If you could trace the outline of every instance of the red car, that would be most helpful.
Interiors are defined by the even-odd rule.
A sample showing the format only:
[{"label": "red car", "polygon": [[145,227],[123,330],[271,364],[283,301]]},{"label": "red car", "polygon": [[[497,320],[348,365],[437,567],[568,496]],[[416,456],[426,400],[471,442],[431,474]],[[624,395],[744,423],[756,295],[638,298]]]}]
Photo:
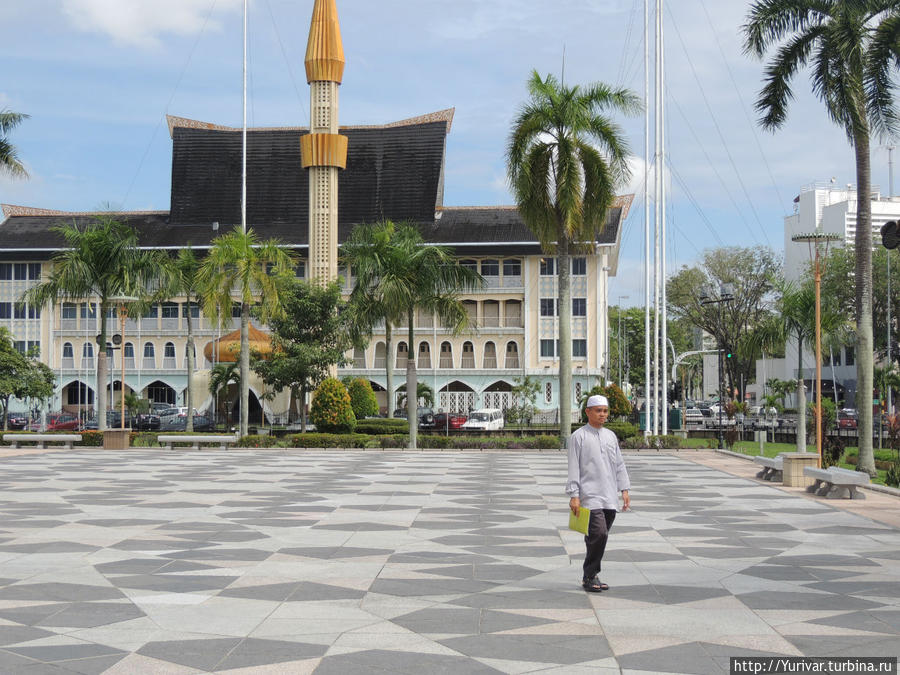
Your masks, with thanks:
[{"label": "red car", "polygon": [[858,425],[858,416],[855,411],[847,410],[843,410],[838,413],[837,425],[841,429],[857,429]]},{"label": "red car", "polygon": [[[72,431],[79,430],[81,426],[80,420],[74,415],[67,413],[59,413],[46,416],[47,425],[45,430],[50,431]],[[35,431],[40,430],[40,421],[36,421],[29,424],[29,429]]]},{"label": "red car", "polygon": [[434,429],[437,431],[449,429],[455,430],[460,429],[467,420],[467,416],[462,414],[441,412],[441,413],[434,413]]}]

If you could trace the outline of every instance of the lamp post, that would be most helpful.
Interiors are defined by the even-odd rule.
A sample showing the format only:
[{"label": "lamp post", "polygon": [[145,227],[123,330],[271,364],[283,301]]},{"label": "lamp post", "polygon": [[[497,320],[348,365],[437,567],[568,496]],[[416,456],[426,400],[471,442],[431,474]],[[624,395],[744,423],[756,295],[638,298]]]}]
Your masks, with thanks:
[{"label": "lamp post", "polygon": [[822,413],[821,390],[821,279],[824,268],[824,261],[822,260],[820,243],[825,243],[825,258],[827,255],[829,242],[839,239],[838,235],[821,232],[817,230],[816,232],[792,236],[792,241],[800,243],[804,242],[808,243],[810,250],[810,256],[814,264],[815,308],[815,341],[816,363],[816,393],[815,397],[816,441],[817,464],[820,469],[823,463],[822,450]]},{"label": "lamp post", "polygon": [[[125,377],[125,344],[124,340],[125,334],[125,324],[127,316],[127,312],[126,303],[136,301],[138,298],[131,296],[118,296],[110,298],[110,301],[118,304],[118,311],[120,322],[120,334],[114,335],[112,340],[115,347],[121,350],[121,372],[120,395],[120,430],[125,431],[125,401],[124,397]],[[111,387],[110,396],[112,397],[114,387]]]},{"label": "lamp post", "polygon": [[718,434],[719,448],[724,450],[723,421],[722,417],[723,409],[723,392],[724,388],[723,377],[723,358],[724,344],[720,337],[722,320],[722,304],[733,301],[734,297],[733,285],[726,283],[720,284],[718,296],[713,297],[708,289],[704,289],[699,297],[699,304],[703,306],[717,304],[717,330],[718,374]]}]

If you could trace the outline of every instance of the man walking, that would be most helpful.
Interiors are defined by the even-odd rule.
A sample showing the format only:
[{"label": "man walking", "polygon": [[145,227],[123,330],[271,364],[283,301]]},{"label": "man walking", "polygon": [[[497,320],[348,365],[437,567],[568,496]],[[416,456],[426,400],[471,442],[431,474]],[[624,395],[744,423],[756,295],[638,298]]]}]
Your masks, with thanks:
[{"label": "man walking", "polygon": [[586,406],[587,424],[571,435],[568,446],[568,479],[565,492],[570,496],[570,508],[577,517],[580,507],[591,510],[587,535],[585,537],[586,555],[583,567],[583,588],[589,592],[599,592],[610,589],[608,585],[600,581],[598,576],[610,529],[616,516],[618,505],[618,492],[622,493],[624,511],[630,508],[630,482],[616,435],[604,426],[609,415],[609,405],[606,397],[595,395],[589,397]]}]

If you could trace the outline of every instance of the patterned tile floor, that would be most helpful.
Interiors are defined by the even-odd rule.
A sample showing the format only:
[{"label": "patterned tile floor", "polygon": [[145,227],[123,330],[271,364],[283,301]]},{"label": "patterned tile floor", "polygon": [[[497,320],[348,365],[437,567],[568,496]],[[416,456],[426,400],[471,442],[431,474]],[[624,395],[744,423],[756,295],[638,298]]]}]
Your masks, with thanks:
[{"label": "patterned tile floor", "polygon": [[900,656],[900,529],[675,456],[627,456],[633,482],[634,510],[616,519],[603,576],[611,591],[589,596],[579,588],[582,539],[565,529],[564,454],[392,453],[161,452],[136,449],[124,452],[83,451],[6,457],[0,469],[0,670],[4,673],[507,673],[725,673],[730,655]]}]

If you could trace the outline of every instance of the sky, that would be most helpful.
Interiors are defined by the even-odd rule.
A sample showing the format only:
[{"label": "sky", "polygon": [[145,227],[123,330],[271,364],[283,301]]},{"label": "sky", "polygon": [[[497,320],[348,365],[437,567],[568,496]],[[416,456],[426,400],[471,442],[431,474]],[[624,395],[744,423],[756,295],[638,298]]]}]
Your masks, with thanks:
[{"label": "sky", "polygon": [[[9,0],[0,4],[2,75],[0,79],[0,107],[31,115],[10,137],[32,177],[24,182],[0,176],[0,202],[70,211],[103,209],[168,210],[171,180],[171,142],[165,120],[166,113],[239,128],[241,119],[242,0]],[[513,117],[527,97],[526,82],[532,70],[564,78],[567,84],[603,83],[627,87],[643,97],[643,0],[337,0],[346,61],[340,96],[340,124],[380,124],[454,107],[455,114],[447,145],[444,204],[454,206],[513,204],[506,178],[504,153]],[[783,220],[801,189],[815,182],[855,183],[853,155],[843,131],[828,120],[822,104],[811,95],[807,72],[797,76],[788,122],[775,134],[759,128],[753,106],[762,82],[763,62],[742,53],[741,29],[749,4],[741,0],[667,0],[663,13],[666,65],[666,254],[669,273],[696,262],[706,248],[722,246],[768,246],[780,254],[783,248]],[[249,126],[307,126],[308,92],[303,63],[313,0],[249,0]],[[636,194],[634,204],[624,226],[618,273],[611,283],[610,304],[643,304],[643,260],[644,120],[642,116],[617,119],[634,154],[634,176],[620,192]],[[876,140],[872,152],[872,182],[888,193],[888,150]]]}]

